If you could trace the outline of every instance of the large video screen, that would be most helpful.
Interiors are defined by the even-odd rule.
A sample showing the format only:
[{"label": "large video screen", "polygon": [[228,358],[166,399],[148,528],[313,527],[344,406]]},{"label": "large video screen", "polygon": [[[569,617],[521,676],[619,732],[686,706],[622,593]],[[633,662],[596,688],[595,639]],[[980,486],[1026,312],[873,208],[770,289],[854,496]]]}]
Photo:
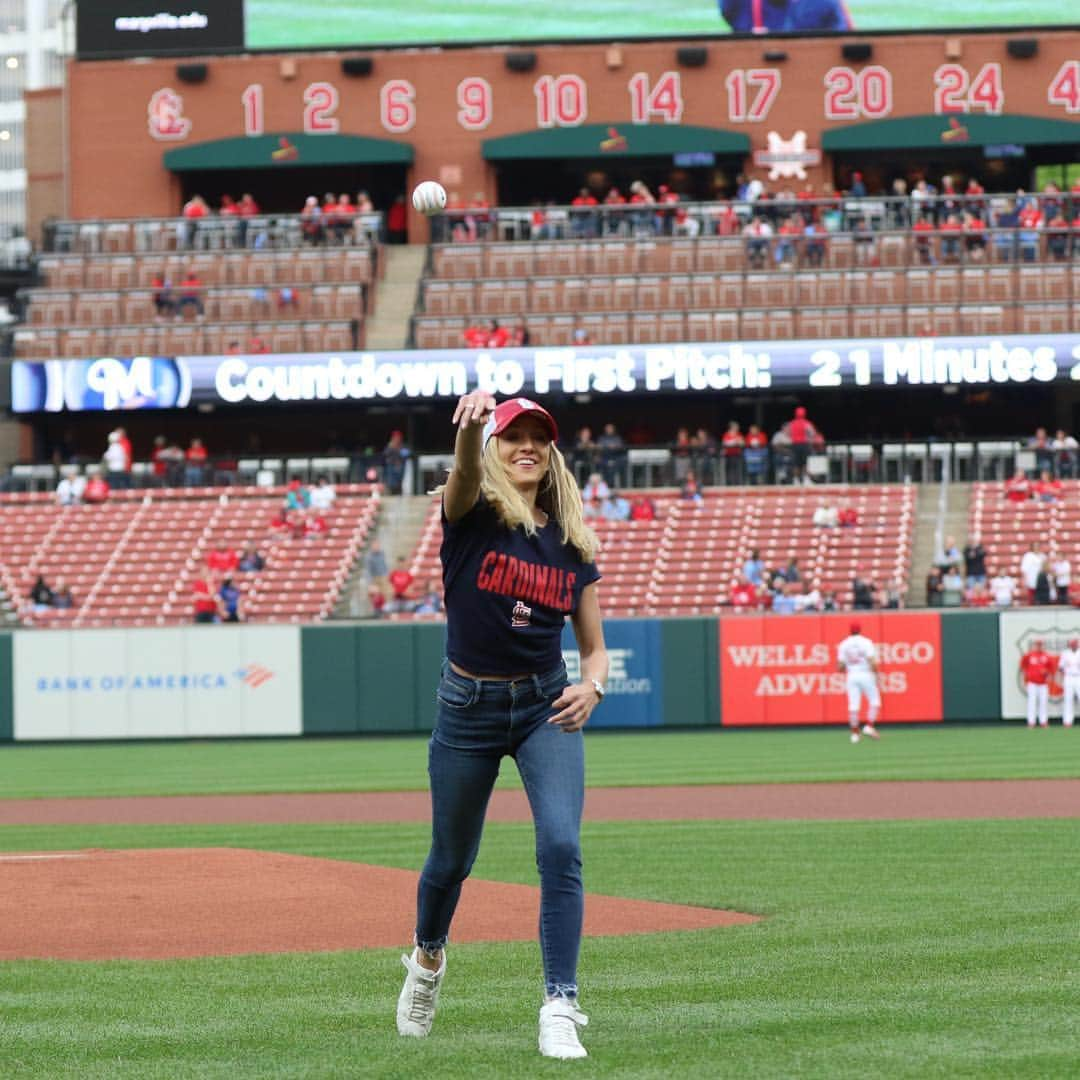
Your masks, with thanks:
[{"label": "large video screen", "polygon": [[959,0],[945,4],[932,0],[766,0],[677,0],[673,3],[658,3],[654,0],[576,0],[570,3],[552,3],[548,0],[358,0],[306,0],[300,8],[291,0],[245,0],[247,47],[256,49],[300,47],[599,39],[617,40],[723,34],[808,33],[953,29],[1065,24],[1070,21],[1069,4],[1056,0]]},{"label": "large video screen", "polygon": [[580,0],[564,4],[541,0],[330,0],[206,0],[88,0],[77,5],[77,51],[81,58],[116,56],[186,54],[327,47],[337,48],[464,43],[675,38],[727,34],[803,33],[808,34],[1064,25],[1070,20],[1069,4],[1056,0],[959,0],[947,5],[931,0],[690,0],[666,4],[650,0]]}]

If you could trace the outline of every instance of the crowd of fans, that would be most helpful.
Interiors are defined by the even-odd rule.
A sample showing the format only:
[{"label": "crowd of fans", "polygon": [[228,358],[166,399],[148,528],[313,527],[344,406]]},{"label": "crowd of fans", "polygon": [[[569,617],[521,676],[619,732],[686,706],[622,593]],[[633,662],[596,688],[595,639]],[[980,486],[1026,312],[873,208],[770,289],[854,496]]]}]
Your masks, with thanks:
[{"label": "crowd of fans", "polygon": [[[897,177],[889,191],[869,192],[862,171],[852,171],[848,187],[838,190],[831,184],[773,191],[761,180],[739,176],[733,190],[718,189],[716,201],[702,202],[687,198],[664,183],[654,191],[642,179],[632,181],[625,192],[615,185],[600,193],[583,186],[567,205],[535,203],[529,212],[527,235],[532,240],[590,239],[624,236],[744,236],[750,265],[763,269],[771,257],[777,264],[823,265],[830,233],[843,232],[854,234],[857,261],[873,263],[875,234],[884,231],[914,231],[918,258],[926,264],[986,258],[990,244],[998,261],[1051,259],[1063,261],[1080,254],[1080,181],[1067,192],[1049,182],[1039,194],[1024,191],[988,193],[974,176],[963,187],[952,175],[945,175],[938,186],[920,175],[911,181]],[[456,192],[448,198],[446,219],[435,239],[474,242],[495,238],[499,212],[481,192],[466,202]]]}]

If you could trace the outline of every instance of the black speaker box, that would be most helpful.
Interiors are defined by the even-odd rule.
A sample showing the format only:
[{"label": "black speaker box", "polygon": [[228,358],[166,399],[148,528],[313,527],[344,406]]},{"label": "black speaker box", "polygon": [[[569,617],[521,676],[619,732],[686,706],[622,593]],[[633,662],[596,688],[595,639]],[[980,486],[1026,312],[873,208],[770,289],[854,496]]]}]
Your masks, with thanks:
[{"label": "black speaker box", "polygon": [[873,55],[873,46],[868,43],[848,43],[843,45],[841,51],[843,59],[850,61],[861,62],[869,60]]},{"label": "black speaker box", "polygon": [[702,67],[707,63],[708,52],[705,47],[691,47],[687,46],[678,48],[676,54],[677,61],[680,66],[693,68],[698,67]]},{"label": "black speaker box", "polygon": [[1007,53],[1011,58],[1020,59],[1029,59],[1037,55],[1039,46],[1037,39],[1012,39],[1007,42]]},{"label": "black speaker box", "polygon": [[537,57],[535,52],[516,51],[514,52],[508,52],[505,57],[505,65],[508,70],[515,72],[527,72],[531,71],[535,68]]},{"label": "black speaker box", "polygon": [[208,67],[206,64],[194,63],[189,64],[179,64],[176,68],[176,75],[179,81],[190,84],[201,83],[205,81],[208,75]]},{"label": "black speaker box", "polygon": [[373,61],[371,57],[367,56],[356,56],[354,57],[346,57],[341,60],[341,68],[343,73],[348,76],[357,77],[365,77],[371,75],[373,68]]}]

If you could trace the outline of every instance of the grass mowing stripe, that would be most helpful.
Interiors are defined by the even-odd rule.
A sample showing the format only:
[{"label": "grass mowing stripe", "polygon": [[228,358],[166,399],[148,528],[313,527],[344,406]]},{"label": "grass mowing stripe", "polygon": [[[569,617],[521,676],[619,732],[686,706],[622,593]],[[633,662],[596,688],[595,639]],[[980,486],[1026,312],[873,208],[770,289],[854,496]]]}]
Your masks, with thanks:
[{"label": "grass mowing stripe", "polygon": [[[586,826],[586,875],[590,891],[766,910],[771,917],[751,928],[585,940],[581,959],[591,1076],[850,1077],[1063,1076],[1080,1060],[1075,882],[1080,871],[1080,822],[867,822],[863,823],[623,823]],[[78,964],[26,962],[0,964],[1,1044],[5,1072],[26,1077],[249,1077],[400,1076],[431,1072],[453,1078],[541,1076],[558,1069],[535,1054],[538,949],[533,943],[455,946],[432,1039],[401,1043],[391,1020],[400,977],[399,950],[145,963]],[[0,847],[16,838],[71,847],[93,835],[98,842],[229,842],[316,854],[338,850],[414,866],[427,841],[421,826],[221,826],[210,829],[125,828],[0,830]],[[528,826],[494,825],[488,828],[475,873],[496,879],[535,881]]]},{"label": "grass mowing stripe", "polygon": [[[850,746],[842,729],[623,733],[593,732],[587,737],[587,781],[592,786],[610,786],[832,781],[1057,778],[1080,777],[1080,734],[1056,727],[1046,732],[1003,726],[886,728],[881,743]],[[425,738],[359,738],[65,745],[8,745],[0,748],[0,807],[4,798],[406,790],[427,789]],[[520,786],[513,764],[505,761],[498,785],[506,789]]]}]

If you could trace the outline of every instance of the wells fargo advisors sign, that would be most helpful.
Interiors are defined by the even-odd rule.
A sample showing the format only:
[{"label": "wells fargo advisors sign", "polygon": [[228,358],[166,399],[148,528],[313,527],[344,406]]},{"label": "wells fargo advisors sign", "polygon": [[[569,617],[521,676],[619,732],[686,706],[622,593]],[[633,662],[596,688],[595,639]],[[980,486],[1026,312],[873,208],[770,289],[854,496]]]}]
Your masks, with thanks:
[{"label": "wells fargo advisors sign", "polygon": [[881,722],[938,722],[943,720],[940,623],[938,614],[860,612],[795,616],[741,616],[721,619],[719,636],[720,658],[721,721],[724,726],[799,725],[848,722],[845,677],[837,668],[836,647],[849,633],[853,621],[877,645],[882,699]]}]

